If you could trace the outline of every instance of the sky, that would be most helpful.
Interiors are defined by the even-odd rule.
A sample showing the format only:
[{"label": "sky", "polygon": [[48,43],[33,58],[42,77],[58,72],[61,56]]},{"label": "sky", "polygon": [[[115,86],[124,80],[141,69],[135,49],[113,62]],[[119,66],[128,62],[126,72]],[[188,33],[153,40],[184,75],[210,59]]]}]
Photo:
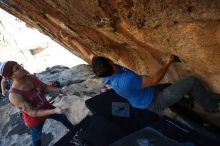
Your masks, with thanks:
[{"label": "sky", "polygon": [[[83,60],[74,55],[57,43],[35,29],[27,27],[25,23],[19,19],[11,15],[4,10],[0,9],[0,62],[11,60],[17,61],[19,63],[24,65],[25,69],[32,73],[40,72],[44,70],[48,67],[51,67],[55,65],[64,65],[70,67],[80,64],[87,64]],[[36,55],[32,55],[29,50],[39,47],[45,48],[43,51]]]}]

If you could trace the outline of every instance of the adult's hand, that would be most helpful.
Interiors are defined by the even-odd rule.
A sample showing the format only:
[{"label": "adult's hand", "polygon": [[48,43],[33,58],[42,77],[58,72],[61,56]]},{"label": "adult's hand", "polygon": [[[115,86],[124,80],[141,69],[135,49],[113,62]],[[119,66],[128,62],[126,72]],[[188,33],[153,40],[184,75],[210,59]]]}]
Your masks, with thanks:
[{"label": "adult's hand", "polygon": [[72,91],[67,87],[66,86],[61,89],[61,93],[65,95],[73,95]]},{"label": "adult's hand", "polygon": [[56,107],[54,110],[55,113],[57,114],[61,114],[65,113],[68,109],[69,108],[63,107]]}]

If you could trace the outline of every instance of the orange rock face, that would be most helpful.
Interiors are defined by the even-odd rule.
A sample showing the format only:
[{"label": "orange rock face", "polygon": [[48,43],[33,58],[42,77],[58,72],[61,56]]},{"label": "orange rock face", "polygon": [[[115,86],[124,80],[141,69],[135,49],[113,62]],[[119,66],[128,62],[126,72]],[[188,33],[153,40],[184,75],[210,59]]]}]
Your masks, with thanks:
[{"label": "orange rock face", "polygon": [[170,69],[163,81],[173,81],[188,74],[193,74],[198,76],[205,82],[215,91],[220,93],[220,8],[220,0],[214,0],[210,1],[204,0],[168,0],[164,1],[160,0],[73,0],[39,0],[35,1],[31,0],[5,0],[0,2],[0,7],[26,22],[30,26],[36,28],[64,46],[74,54],[86,60],[87,60],[74,45],[71,40],[75,39],[93,51],[97,55],[107,56],[114,61],[135,71],[141,74],[153,75],[156,70],[160,68],[169,54],[174,54],[178,56],[182,62],[174,64]]}]

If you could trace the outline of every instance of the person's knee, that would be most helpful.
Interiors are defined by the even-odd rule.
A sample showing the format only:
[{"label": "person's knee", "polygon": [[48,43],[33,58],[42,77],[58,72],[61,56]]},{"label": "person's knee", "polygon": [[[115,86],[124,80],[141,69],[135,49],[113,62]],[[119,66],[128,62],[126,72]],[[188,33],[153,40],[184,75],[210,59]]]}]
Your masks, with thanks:
[{"label": "person's knee", "polygon": [[185,78],[188,80],[188,83],[192,83],[192,85],[197,86],[197,85],[202,83],[200,81],[197,77],[193,76],[189,76]]},{"label": "person's knee", "polygon": [[199,79],[197,77],[193,76],[189,76],[185,77],[185,79],[195,82],[199,81]]},{"label": "person's knee", "polygon": [[180,86],[178,86],[182,88],[186,86],[190,87],[194,86],[197,79],[196,77],[192,76],[187,76],[181,79],[176,82],[178,85],[182,85]]}]

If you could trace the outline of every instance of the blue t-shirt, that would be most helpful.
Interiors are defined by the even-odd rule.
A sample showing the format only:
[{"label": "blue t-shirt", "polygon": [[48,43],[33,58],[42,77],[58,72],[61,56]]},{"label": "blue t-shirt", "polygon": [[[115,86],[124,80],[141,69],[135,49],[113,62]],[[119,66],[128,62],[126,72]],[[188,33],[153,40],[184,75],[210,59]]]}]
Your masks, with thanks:
[{"label": "blue t-shirt", "polygon": [[115,92],[124,98],[128,100],[131,105],[136,108],[143,109],[147,108],[150,105],[155,94],[155,87],[152,87],[142,88],[142,77],[138,75],[132,71],[128,69],[122,67],[118,65],[116,65],[119,70],[119,72],[115,73],[111,76],[107,77],[103,77],[103,82],[109,85],[113,88]]}]

